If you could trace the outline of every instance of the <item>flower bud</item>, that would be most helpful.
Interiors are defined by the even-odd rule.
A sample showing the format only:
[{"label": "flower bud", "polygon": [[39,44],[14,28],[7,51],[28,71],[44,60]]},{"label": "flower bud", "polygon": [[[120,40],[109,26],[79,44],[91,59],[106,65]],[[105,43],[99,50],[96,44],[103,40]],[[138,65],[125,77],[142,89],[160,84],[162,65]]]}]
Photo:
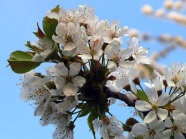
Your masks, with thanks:
[{"label": "flower bud", "polygon": [[136,79],[133,79],[134,84],[139,85],[140,85],[140,81],[138,77],[134,78]]},{"label": "flower bud", "polygon": [[111,80],[112,81],[116,80],[116,77],[114,76],[110,76],[110,78],[109,76],[107,80]]},{"label": "flower bud", "polygon": [[130,84],[127,85],[123,88],[127,91],[131,91],[131,87]]},{"label": "flower bud", "polygon": [[168,86],[167,81],[165,80],[163,80],[163,84],[165,87],[166,89]]},{"label": "flower bud", "polygon": [[126,122],[127,127],[128,126],[131,126],[131,128],[134,124],[139,123],[136,119],[132,118],[129,118]]},{"label": "flower bud", "polygon": [[162,91],[162,90],[158,90],[157,92],[159,97],[160,95],[161,97]]}]

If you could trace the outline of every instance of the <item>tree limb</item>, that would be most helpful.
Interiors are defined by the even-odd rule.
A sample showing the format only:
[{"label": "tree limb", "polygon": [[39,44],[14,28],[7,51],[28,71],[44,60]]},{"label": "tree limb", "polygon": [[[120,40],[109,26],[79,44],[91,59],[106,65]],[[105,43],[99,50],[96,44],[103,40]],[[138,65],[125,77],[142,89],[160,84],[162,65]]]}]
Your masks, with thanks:
[{"label": "tree limb", "polygon": [[132,100],[126,95],[118,92],[114,92],[109,89],[108,87],[104,87],[104,91],[106,94],[107,98],[111,98],[110,97],[118,99],[125,102],[128,106],[133,107],[135,107],[135,102]]}]

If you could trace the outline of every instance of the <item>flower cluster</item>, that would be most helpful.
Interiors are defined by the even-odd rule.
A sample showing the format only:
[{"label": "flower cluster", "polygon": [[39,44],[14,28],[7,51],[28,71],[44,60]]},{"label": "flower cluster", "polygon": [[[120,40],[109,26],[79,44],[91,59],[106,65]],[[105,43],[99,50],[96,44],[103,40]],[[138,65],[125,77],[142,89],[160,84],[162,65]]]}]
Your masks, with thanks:
[{"label": "flower cluster", "polygon": [[[73,130],[75,127],[75,121],[80,117],[88,115],[88,124],[95,138],[95,133],[99,130],[100,134],[103,139],[123,139],[127,138],[131,139],[140,137],[145,139],[148,138],[158,138],[162,136],[168,139],[173,136],[177,139],[185,136],[186,130],[186,97],[185,93],[186,87],[186,65],[183,66],[178,63],[174,63],[171,69],[165,68],[165,73],[161,75],[156,71],[157,76],[155,80],[150,83],[144,83],[149,88],[144,90],[141,84],[139,77],[138,65],[143,64],[150,64],[151,60],[147,57],[148,49],[144,49],[136,38],[128,38],[126,48],[122,48],[122,37],[127,36],[127,27],[119,28],[119,21],[113,21],[109,24],[108,20],[103,20],[99,21],[98,17],[94,13],[94,8],[82,5],[77,9],[66,10],[58,6],[51,10],[47,11],[47,15],[43,21],[43,33],[38,24],[38,32],[34,33],[40,40],[33,43],[28,42],[26,46],[33,51],[29,52],[16,51],[12,53],[9,62],[13,70],[17,73],[24,73],[24,80],[21,95],[21,99],[34,102],[36,106],[34,116],[41,116],[40,123],[44,126],[51,124],[55,125],[56,129],[53,135],[53,139],[73,139]],[[137,120],[131,118],[124,124],[109,112],[109,106],[113,104],[117,98],[129,106],[135,108],[136,112],[145,122],[140,124]],[[33,69],[45,62],[56,64],[51,66],[46,69],[47,76],[36,72]],[[130,133],[126,136],[122,135],[125,130]],[[126,90],[129,93],[119,93]]]}]

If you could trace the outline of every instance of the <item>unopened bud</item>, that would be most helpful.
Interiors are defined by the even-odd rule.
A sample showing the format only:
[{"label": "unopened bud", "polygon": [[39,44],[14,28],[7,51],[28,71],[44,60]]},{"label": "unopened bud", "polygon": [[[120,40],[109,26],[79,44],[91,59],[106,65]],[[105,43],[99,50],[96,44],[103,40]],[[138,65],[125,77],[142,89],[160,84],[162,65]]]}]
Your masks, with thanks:
[{"label": "unopened bud", "polygon": [[131,87],[130,84],[127,85],[123,88],[127,91],[131,91]]},{"label": "unopened bud", "polygon": [[158,90],[157,92],[159,97],[160,95],[161,97],[162,91],[162,90]]},{"label": "unopened bud", "polygon": [[163,84],[165,87],[166,89],[168,86],[167,81],[165,80],[163,80]]},{"label": "unopened bud", "polygon": [[108,77],[108,81],[109,80],[113,81],[117,79],[116,78],[115,76],[112,76]]},{"label": "unopened bud", "polygon": [[134,124],[139,123],[136,119],[132,118],[129,118],[126,122],[126,124],[127,126],[132,127]]},{"label": "unopened bud", "polygon": [[133,79],[134,84],[139,85],[140,85],[140,81],[138,77],[134,78],[136,79]]}]

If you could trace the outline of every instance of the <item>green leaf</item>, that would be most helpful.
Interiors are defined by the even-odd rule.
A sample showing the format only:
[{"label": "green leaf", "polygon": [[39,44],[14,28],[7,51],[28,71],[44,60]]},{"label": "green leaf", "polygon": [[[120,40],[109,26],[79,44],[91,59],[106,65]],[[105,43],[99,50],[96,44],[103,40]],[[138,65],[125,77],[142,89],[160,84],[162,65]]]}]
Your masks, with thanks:
[{"label": "green leaf", "polygon": [[53,9],[52,8],[51,12],[58,13],[59,13],[60,9],[59,5],[58,5]]},{"label": "green leaf", "polygon": [[93,135],[95,139],[95,133],[92,121],[96,119],[97,117],[98,119],[98,114],[96,112],[92,111],[89,115],[87,120],[88,122],[89,127],[93,134]]},{"label": "green leaf", "polygon": [[92,108],[91,110],[92,106],[91,108],[88,104],[86,107],[82,109],[81,114],[80,113],[79,117],[83,117],[87,115],[87,114],[91,112]]},{"label": "green leaf", "polygon": [[31,70],[36,68],[37,67],[42,63],[40,62],[35,62],[30,60],[32,60],[32,56],[29,54],[25,52],[21,51],[16,51],[12,53],[11,52],[10,59],[9,57],[8,61],[12,69],[15,73],[25,73]]},{"label": "green leaf", "polygon": [[30,41],[27,41],[27,44],[24,46],[26,46],[31,50],[38,53],[42,52],[43,51],[39,48],[35,46],[31,45]]},{"label": "green leaf", "polygon": [[46,36],[50,39],[52,39],[52,35],[56,35],[55,31],[56,29],[56,25],[57,27],[58,21],[56,19],[52,19],[46,16],[43,20],[43,29],[45,33]]},{"label": "green leaf", "polygon": [[145,92],[141,91],[142,90],[137,90],[137,95],[140,99],[144,101],[148,101],[148,97],[146,96]]}]

